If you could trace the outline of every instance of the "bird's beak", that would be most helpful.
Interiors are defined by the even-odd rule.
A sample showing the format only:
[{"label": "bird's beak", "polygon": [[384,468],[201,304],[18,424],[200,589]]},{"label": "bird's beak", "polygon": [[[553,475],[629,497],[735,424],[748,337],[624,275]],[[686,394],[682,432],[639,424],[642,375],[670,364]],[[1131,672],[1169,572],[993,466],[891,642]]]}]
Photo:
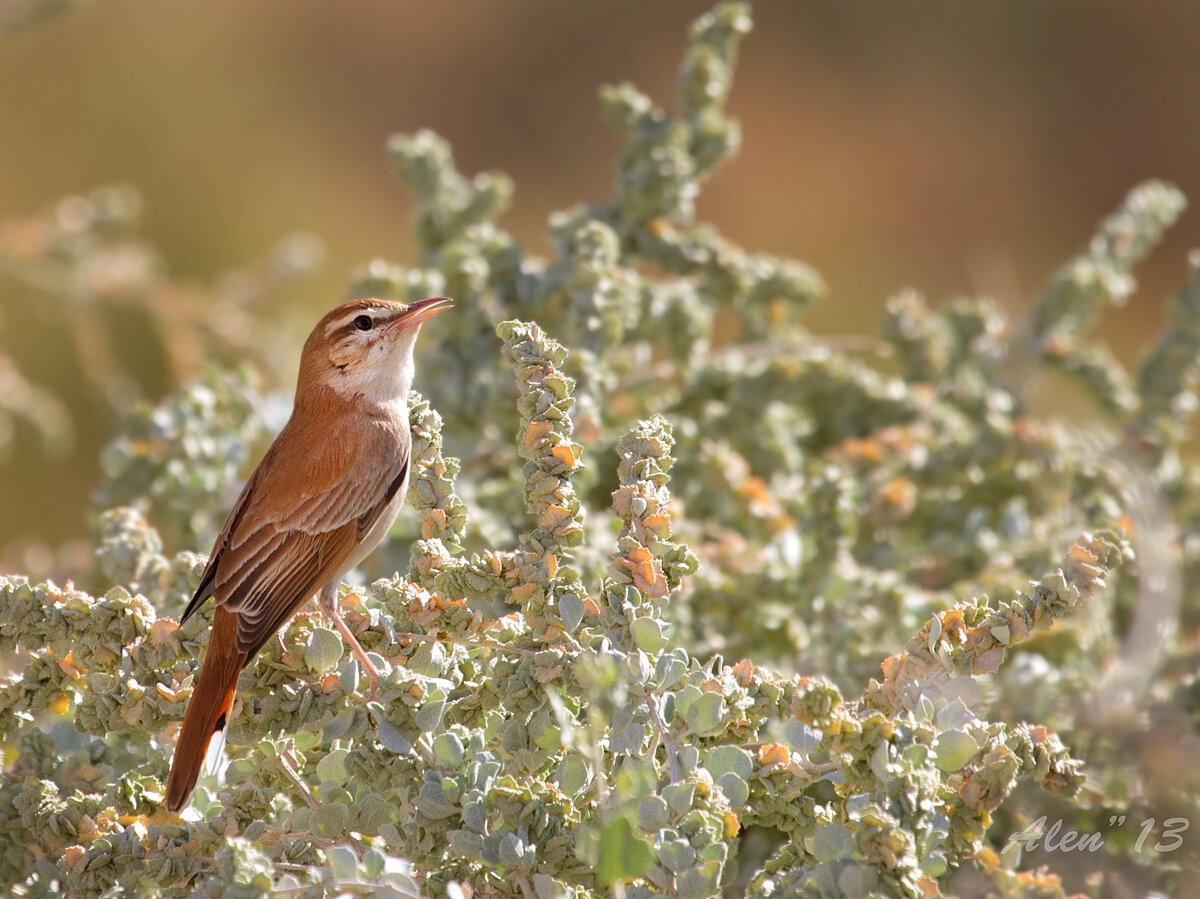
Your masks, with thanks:
[{"label": "bird's beak", "polygon": [[412,303],[403,314],[393,321],[391,326],[403,330],[419,324],[453,307],[453,300],[446,297],[435,297],[425,299]]}]

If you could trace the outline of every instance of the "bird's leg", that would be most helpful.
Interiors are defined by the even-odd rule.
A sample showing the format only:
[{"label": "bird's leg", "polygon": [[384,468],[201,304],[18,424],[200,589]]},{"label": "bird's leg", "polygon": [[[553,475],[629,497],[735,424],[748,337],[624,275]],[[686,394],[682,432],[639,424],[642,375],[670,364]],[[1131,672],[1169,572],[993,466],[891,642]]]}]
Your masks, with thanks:
[{"label": "bird's leg", "polygon": [[331,583],[320,592],[320,603],[323,611],[336,627],[353,652],[358,658],[364,667],[370,680],[369,701],[374,699],[377,693],[379,684],[379,673],[350,629],[341,616],[339,606],[336,583]]}]

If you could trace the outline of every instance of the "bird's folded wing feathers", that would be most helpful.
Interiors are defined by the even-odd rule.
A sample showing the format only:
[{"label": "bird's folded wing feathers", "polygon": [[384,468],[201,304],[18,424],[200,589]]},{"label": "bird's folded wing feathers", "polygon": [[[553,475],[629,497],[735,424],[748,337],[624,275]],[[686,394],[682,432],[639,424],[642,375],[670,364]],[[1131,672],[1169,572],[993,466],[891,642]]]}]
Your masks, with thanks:
[{"label": "bird's folded wing feathers", "polygon": [[237,645],[252,655],[272,636],[295,611],[340,571],[356,544],[356,524],[352,521],[339,528],[314,534],[298,531],[275,532],[281,539],[271,541],[272,549],[249,567],[240,567],[226,587],[222,582],[218,571],[217,595],[222,606],[238,613]]},{"label": "bird's folded wing feathers", "polygon": [[[253,655],[303,603],[341,572],[365,532],[376,522],[401,485],[407,468],[407,447],[397,447],[397,453],[366,452],[331,440],[305,447],[303,452],[280,445],[289,435],[282,434],[248,482],[226,522],[187,615],[210,594],[221,606],[238,613],[237,647]],[[270,461],[280,454],[305,466],[301,472],[286,472]]]}]

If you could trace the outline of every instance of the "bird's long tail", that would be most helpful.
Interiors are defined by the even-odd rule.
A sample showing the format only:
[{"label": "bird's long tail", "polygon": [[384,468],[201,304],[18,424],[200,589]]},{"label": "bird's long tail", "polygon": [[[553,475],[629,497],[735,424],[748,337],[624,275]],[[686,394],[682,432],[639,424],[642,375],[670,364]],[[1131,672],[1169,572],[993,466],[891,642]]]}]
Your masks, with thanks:
[{"label": "bird's long tail", "polygon": [[235,695],[238,677],[247,661],[248,654],[238,650],[236,644],[237,614],[217,606],[204,662],[185,715],[166,785],[166,808],[176,813],[186,805],[196,784],[212,737],[224,730]]}]

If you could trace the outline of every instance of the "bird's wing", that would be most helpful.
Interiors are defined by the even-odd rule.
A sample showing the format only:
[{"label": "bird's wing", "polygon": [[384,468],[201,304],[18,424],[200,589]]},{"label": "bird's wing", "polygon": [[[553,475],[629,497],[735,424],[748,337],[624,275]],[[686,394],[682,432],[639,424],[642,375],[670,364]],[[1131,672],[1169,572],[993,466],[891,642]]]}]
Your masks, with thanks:
[{"label": "bird's wing", "polygon": [[222,550],[227,545],[231,532],[237,528],[250,496],[254,493],[260,472],[266,467],[272,452],[268,451],[255,471],[247,481],[225,521],[212,550],[196,590],[180,618],[180,624],[186,622],[197,609],[212,595],[218,564],[222,557]]},{"label": "bird's wing", "polygon": [[304,434],[285,428],[248,482],[224,526],[202,580],[185,617],[210,594],[223,607],[238,614],[237,647],[252,656],[299,607],[346,567],[346,562],[403,485],[407,471],[407,440],[389,440],[375,432],[371,439],[353,440],[338,432]]}]

